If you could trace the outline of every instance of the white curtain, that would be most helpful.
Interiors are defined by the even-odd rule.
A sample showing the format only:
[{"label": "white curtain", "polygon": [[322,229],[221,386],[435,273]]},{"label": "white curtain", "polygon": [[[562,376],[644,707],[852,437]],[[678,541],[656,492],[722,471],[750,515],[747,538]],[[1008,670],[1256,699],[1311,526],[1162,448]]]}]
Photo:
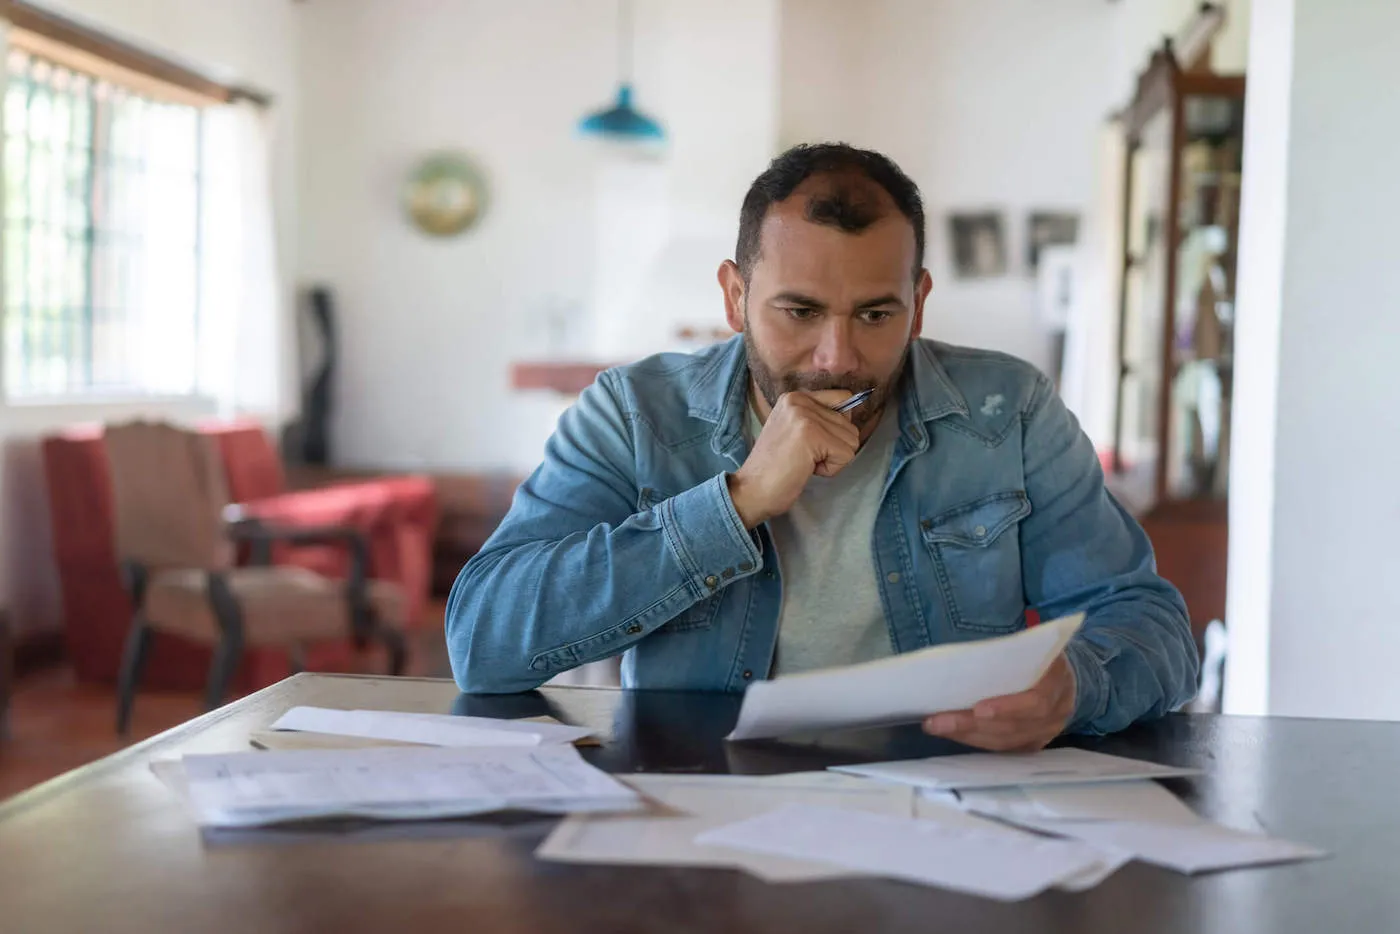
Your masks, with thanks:
[{"label": "white curtain", "polygon": [[270,111],[245,101],[205,110],[201,244],[199,391],[215,400],[222,415],[252,416],[275,425],[291,414],[282,379],[289,352],[288,321],[278,277],[272,198]]}]

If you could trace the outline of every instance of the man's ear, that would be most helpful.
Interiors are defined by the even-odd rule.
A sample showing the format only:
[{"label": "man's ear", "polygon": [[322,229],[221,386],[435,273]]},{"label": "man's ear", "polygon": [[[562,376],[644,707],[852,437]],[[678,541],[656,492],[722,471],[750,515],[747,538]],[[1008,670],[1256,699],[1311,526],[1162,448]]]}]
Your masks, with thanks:
[{"label": "man's ear", "polygon": [[914,312],[909,336],[911,340],[920,336],[922,330],[925,302],[932,289],[932,281],[931,276],[927,269],[922,269],[916,285],[914,303]]},{"label": "man's ear", "polygon": [[718,269],[717,278],[723,292],[727,322],[734,332],[743,332],[745,324],[745,284],[741,272],[732,260],[725,260]]}]

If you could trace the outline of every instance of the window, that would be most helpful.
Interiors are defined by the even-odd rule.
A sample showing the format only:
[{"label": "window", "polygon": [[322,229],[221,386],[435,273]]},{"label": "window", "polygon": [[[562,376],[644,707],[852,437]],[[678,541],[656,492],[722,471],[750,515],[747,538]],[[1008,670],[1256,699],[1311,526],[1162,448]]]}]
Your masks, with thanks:
[{"label": "window", "polygon": [[9,399],[39,399],[111,394],[188,394],[194,391],[199,312],[202,108],[156,99],[112,81],[82,73],[18,48],[8,52],[4,113],[4,387]]}]

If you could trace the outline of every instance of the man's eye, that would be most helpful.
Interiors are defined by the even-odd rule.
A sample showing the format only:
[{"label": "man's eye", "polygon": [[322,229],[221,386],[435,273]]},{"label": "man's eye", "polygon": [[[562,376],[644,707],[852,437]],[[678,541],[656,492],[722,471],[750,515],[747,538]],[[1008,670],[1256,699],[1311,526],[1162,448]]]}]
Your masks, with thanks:
[{"label": "man's eye", "polygon": [[861,316],[866,323],[875,324],[881,323],[893,316],[892,312],[886,310],[872,309],[862,311]]},{"label": "man's eye", "polygon": [[797,320],[809,320],[815,317],[818,313],[817,309],[809,307],[789,307],[784,310],[792,317]]}]

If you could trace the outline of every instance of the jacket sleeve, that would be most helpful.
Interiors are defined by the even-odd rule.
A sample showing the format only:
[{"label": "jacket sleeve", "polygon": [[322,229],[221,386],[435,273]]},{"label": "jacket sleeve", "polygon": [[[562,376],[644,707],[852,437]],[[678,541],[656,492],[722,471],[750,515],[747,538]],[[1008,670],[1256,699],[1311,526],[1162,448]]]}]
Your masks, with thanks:
[{"label": "jacket sleeve", "polygon": [[618,654],[723,585],[756,573],[762,563],[759,548],[734,509],[724,473],[646,509],[639,509],[633,428],[619,400],[617,372],[606,370],[563,417],[547,445],[543,463],[518,491],[503,523],[460,573],[449,596],[445,620],[448,651],[457,685],[465,692],[502,693],[533,689],[561,671]]},{"label": "jacket sleeve", "polygon": [[1055,392],[1052,384],[1042,376],[1027,410],[1024,449],[1026,485],[1033,510],[1022,525],[1023,577],[1027,600],[1048,620],[1083,610],[1086,622],[1065,650],[1077,680],[1076,708],[1067,731],[1102,734],[1117,731],[1142,718],[1161,715],[1186,703],[1196,692],[1199,661],[1183,598],[1175,587],[1157,575],[1152,547],[1144,531],[1105,488],[1103,473],[1091,443]]}]

